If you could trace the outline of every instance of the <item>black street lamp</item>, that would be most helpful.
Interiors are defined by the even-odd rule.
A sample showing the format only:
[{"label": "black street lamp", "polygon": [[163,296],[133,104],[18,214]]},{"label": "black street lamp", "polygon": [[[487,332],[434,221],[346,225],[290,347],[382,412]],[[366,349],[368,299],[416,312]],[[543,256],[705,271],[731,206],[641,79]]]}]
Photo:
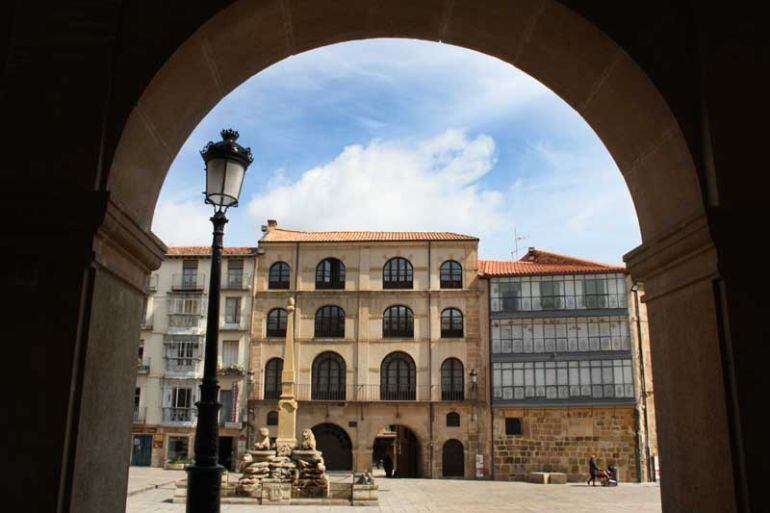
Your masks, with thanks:
[{"label": "black street lamp", "polygon": [[221,406],[218,402],[218,382],[216,377],[218,344],[221,277],[224,226],[227,222],[225,214],[228,208],[237,206],[246,170],[253,160],[250,148],[244,148],[236,142],[239,136],[237,131],[229,129],[221,131],[222,141],[208,143],[201,153],[206,166],[206,181],[205,202],[214,206],[215,212],[211,220],[214,228],[212,246],[203,379],[200,388],[200,401],[196,403],[198,409],[194,453],[194,464],[187,467],[188,477],[187,504],[186,509],[187,513],[218,513],[220,509],[221,476],[223,468],[218,462],[218,412]]}]

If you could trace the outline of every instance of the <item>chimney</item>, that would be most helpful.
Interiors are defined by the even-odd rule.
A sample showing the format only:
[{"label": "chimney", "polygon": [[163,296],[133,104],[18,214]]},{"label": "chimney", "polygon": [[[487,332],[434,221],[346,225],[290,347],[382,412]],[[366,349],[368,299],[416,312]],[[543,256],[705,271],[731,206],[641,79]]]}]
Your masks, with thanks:
[{"label": "chimney", "polygon": [[267,222],[268,230],[275,228],[279,225],[278,224],[277,220],[272,219],[268,219]]}]

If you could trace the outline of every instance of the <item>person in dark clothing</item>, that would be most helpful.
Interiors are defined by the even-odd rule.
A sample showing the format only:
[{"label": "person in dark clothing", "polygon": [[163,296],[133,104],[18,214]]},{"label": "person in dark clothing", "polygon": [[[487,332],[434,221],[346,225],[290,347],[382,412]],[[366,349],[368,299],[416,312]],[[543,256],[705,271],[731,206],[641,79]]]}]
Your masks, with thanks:
[{"label": "person in dark clothing", "polygon": [[590,476],[587,485],[591,485],[595,486],[596,477],[598,476],[599,472],[599,468],[597,464],[595,455],[591,455],[589,462],[589,472]]},{"label": "person in dark clothing", "polygon": [[386,475],[388,478],[392,477],[393,466],[393,462],[389,454],[386,454],[384,458],[383,459],[383,465]]}]

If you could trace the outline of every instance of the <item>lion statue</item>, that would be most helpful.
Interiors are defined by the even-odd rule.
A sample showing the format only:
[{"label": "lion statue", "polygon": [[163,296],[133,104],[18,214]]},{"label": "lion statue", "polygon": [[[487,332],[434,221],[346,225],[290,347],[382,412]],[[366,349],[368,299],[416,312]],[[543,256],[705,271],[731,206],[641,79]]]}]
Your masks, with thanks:
[{"label": "lion statue", "polygon": [[259,428],[257,439],[253,445],[253,450],[270,450],[270,442],[269,431],[266,427]]},{"label": "lion statue", "polygon": [[316,440],[314,435],[311,429],[305,429],[302,434],[302,441],[301,448],[307,450],[316,450]]}]

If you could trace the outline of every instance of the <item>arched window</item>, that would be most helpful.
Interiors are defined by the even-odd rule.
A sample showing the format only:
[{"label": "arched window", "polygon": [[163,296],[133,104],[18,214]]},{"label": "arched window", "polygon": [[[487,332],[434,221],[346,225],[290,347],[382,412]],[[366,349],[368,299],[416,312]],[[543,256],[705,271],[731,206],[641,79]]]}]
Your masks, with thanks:
[{"label": "arched window", "polygon": [[442,311],[441,316],[441,338],[463,338],[463,315],[461,311],[455,308],[447,308]]},{"label": "arched window", "polygon": [[316,268],[316,289],[345,289],[345,266],[339,259],[333,258],[328,258],[321,261]]},{"label": "arched window", "polygon": [[460,441],[453,439],[445,442],[442,449],[442,473],[443,477],[464,477],[464,447]]},{"label": "arched window", "polygon": [[380,388],[380,396],[381,400],[416,400],[416,368],[413,359],[407,354],[403,352],[394,352],[385,357],[381,365],[380,376],[381,385]]},{"label": "arched window", "polygon": [[269,426],[277,426],[278,424],[278,420],[279,416],[277,411],[271,411],[267,413],[266,425]]},{"label": "arched window", "polygon": [[345,335],[345,312],[338,306],[329,305],[318,309],[315,316],[315,325],[314,336],[317,338],[343,338]]},{"label": "arched window", "polygon": [[414,319],[412,310],[406,306],[400,305],[388,307],[384,312],[383,317],[383,337],[409,338],[413,338],[414,334]]},{"label": "arched window", "polygon": [[446,415],[446,426],[449,427],[460,427],[460,414],[456,412],[451,412]]},{"label": "arched window", "polygon": [[287,321],[288,315],[287,311],[281,308],[276,308],[269,311],[267,318],[267,327],[266,331],[267,337],[286,337]]},{"label": "arched window", "polygon": [[440,288],[445,289],[462,289],[462,266],[457,262],[453,260],[443,262],[440,268]]},{"label": "arched window", "polygon": [[462,362],[455,358],[448,358],[443,363],[441,367],[441,376],[442,400],[447,401],[460,401],[464,400],[464,370]]},{"label": "arched window", "polygon": [[312,368],[312,385],[311,398],[314,400],[326,400],[343,401],[346,399],[345,388],[346,366],[344,361],[340,355],[334,352],[328,351],[320,354],[315,358]]},{"label": "arched window", "polygon": [[383,269],[383,289],[413,289],[413,269],[412,265],[407,259],[400,257],[396,257],[387,261]]},{"label": "arched window", "polygon": [[276,399],[280,398],[281,392],[281,378],[283,367],[283,360],[280,358],[271,358],[266,365],[265,370],[264,399]]},{"label": "arched window", "polygon": [[271,265],[268,278],[268,289],[289,289],[289,283],[290,269],[287,263],[280,261]]}]

